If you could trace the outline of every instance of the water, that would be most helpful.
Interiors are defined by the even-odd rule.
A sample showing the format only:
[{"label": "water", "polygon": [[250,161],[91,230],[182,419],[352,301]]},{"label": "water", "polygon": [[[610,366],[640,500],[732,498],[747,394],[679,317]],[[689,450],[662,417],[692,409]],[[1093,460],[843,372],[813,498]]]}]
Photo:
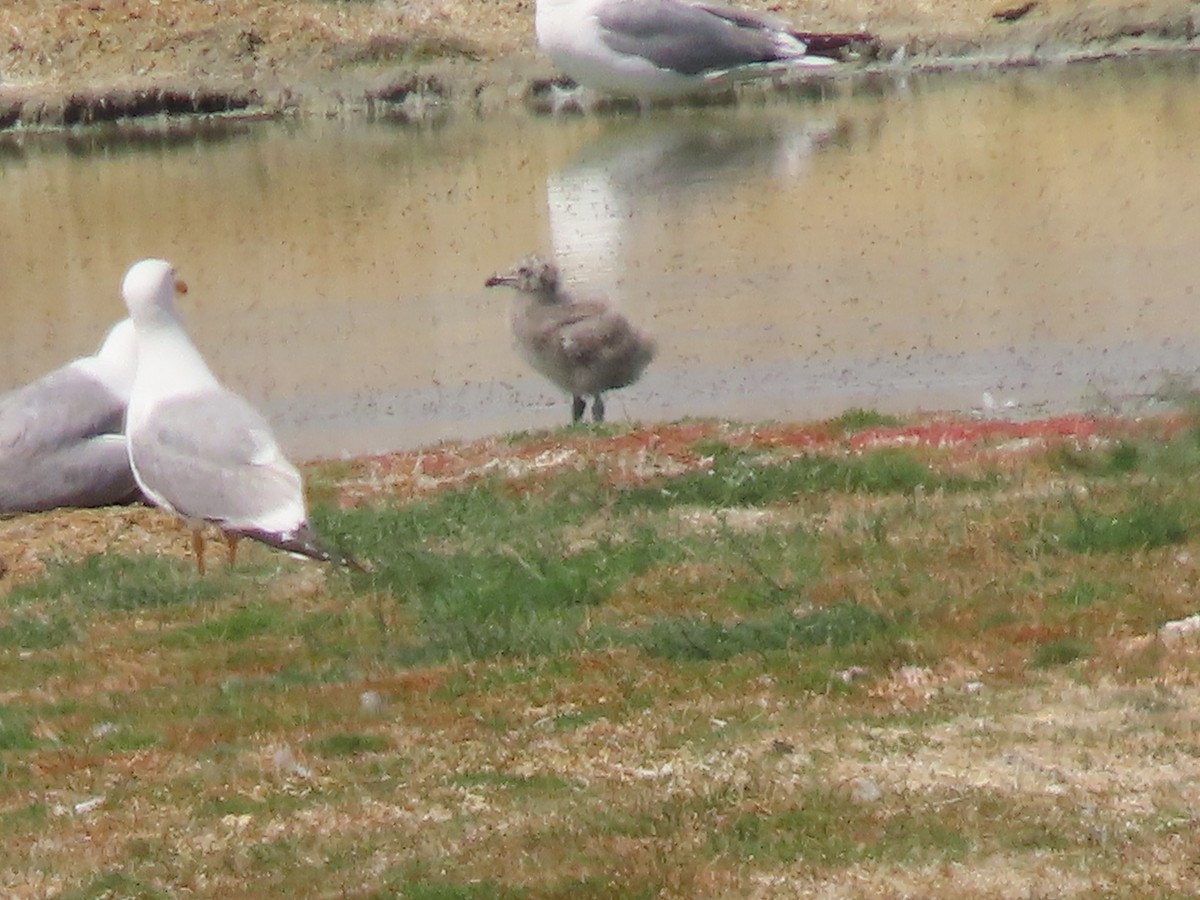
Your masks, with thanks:
[{"label": "water", "polygon": [[267,410],[288,449],[301,458],[378,451],[567,422],[570,403],[518,361],[507,334],[508,293],[482,287],[486,276],[533,250],[554,251],[579,290],[609,295],[659,338],[660,356],[639,385],[610,395],[610,418],[659,420],[689,415],[810,419],[862,405],[890,411],[970,410],[990,399],[1005,415],[1080,408],[1150,395],[1172,374],[1191,375],[1200,357],[1200,317],[1193,315],[1200,231],[1200,64],[1179,58],[982,75],[939,75],[875,92],[830,90],[824,99],[790,98],[739,107],[588,119],[490,118],[421,129],[369,123],[269,124],[0,143],[0,308],[6,328],[0,388],[21,383],[94,346],[121,311],[118,282],[129,262],[151,254],[172,259],[191,288],[183,307],[189,330],[219,376]]}]

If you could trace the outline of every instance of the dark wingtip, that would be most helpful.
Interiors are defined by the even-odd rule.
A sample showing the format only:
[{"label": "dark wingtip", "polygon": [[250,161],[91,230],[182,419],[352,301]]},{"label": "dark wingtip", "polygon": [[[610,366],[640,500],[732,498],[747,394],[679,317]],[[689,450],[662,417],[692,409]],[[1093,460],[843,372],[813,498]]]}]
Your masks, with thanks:
[{"label": "dark wingtip", "polygon": [[369,574],[375,571],[374,565],[369,562],[365,563],[348,553],[332,548],[319,538],[308,524],[304,523],[296,532],[287,535],[251,530],[236,532],[239,534],[284,551],[301,555],[322,562],[326,562],[345,567],[360,573]]}]

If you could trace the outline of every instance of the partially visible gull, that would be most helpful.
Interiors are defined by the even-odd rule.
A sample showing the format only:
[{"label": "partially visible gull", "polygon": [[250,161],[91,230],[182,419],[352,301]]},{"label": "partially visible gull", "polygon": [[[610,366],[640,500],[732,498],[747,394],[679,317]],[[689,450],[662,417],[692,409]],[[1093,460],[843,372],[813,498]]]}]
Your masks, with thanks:
[{"label": "partially visible gull", "polygon": [[62,507],[94,507],[132,502],[140,495],[130,468],[123,425],[137,358],[133,323],[126,319],[113,326],[95,355],[77,359],[31,383],[0,396],[0,513],[33,512]]},{"label": "partially visible gull", "polygon": [[592,414],[596,422],[603,422],[605,409],[601,392],[629,385],[638,379],[655,354],[655,341],[630,324],[626,318],[602,300],[574,300],[559,285],[559,274],[556,265],[537,256],[529,256],[510,271],[491,276],[485,283],[488,287],[504,285],[514,288],[517,294],[511,313],[511,324],[517,349],[531,366],[573,396],[572,418],[575,423],[583,417],[586,407],[585,395],[593,397]]},{"label": "partially visible gull", "polygon": [[683,96],[737,80],[773,75],[797,67],[828,67],[853,42],[872,40],[872,35],[861,33],[806,33],[773,16],[716,3],[681,0],[536,0],[535,22],[538,45],[560,69],[580,85],[605,93],[636,98],[641,102]]},{"label": "partially visible gull", "polygon": [[169,263],[154,258],[132,264],[122,282],[122,293],[137,332],[138,365],[129,404],[127,426],[129,456],[135,478],[147,497],[156,505],[183,518],[191,528],[198,570],[204,573],[203,523],[215,524],[225,535],[232,564],[237,540],[245,536],[288,552],[359,568],[358,564],[321,544],[308,522],[301,475],[282,453],[265,418],[246,401],[220,384],[184,331],[175,309],[174,296],[188,290]]}]

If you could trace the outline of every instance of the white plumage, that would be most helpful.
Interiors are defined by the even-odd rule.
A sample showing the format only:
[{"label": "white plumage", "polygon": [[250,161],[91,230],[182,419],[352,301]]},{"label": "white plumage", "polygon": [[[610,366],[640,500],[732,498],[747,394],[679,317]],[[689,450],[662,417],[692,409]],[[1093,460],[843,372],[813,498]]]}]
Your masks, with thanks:
[{"label": "white plumage", "polygon": [[535,25],[539,47],[570,77],[584,87],[611,94],[634,97],[642,101],[682,96],[739,79],[767,76],[796,67],[826,67],[834,63],[822,53],[836,55],[853,42],[872,37],[861,33],[820,34],[798,32],[789,23],[769,15],[715,3],[680,0],[536,0]]},{"label": "white plumage", "polygon": [[170,263],[152,258],[133,264],[123,278],[122,293],[137,332],[139,358],[128,409],[127,430],[130,462],[136,480],[151,502],[184,518],[192,527],[198,566],[203,572],[203,542],[199,531],[203,523],[215,524],[228,538],[231,557],[237,537],[246,536],[278,548],[317,559],[348,562],[321,545],[309,526],[301,476],[281,451],[265,418],[244,399],[221,385],[183,329],[175,308],[174,296],[187,290]]}]

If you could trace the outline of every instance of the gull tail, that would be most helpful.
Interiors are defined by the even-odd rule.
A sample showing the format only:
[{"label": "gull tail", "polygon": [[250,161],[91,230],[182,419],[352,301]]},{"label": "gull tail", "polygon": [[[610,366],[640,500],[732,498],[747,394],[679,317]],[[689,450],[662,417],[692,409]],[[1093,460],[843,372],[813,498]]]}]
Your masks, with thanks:
[{"label": "gull tail", "polygon": [[348,553],[330,547],[315,532],[306,521],[296,530],[286,533],[280,533],[257,530],[239,530],[237,534],[253,539],[272,547],[322,562],[329,562],[361,573],[373,572],[373,567],[358,560]]},{"label": "gull tail", "polygon": [[842,60],[853,44],[876,44],[879,38],[868,32],[859,32],[823,33],[791,31],[791,35],[805,44],[808,55]]}]

